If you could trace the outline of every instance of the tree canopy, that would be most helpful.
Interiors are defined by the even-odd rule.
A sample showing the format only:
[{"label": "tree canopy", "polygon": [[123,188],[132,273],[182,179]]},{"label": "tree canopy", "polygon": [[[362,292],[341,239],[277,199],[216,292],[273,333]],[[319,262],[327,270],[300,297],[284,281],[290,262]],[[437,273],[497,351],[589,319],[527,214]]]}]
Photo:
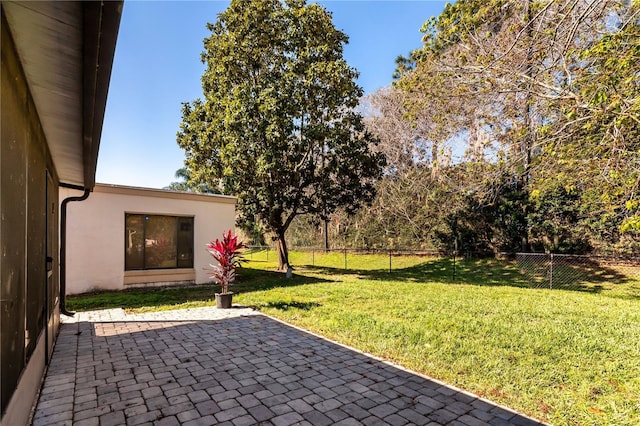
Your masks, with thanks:
[{"label": "tree canopy", "polygon": [[200,193],[213,194],[217,194],[221,192],[217,188],[211,187],[205,183],[194,183],[191,178],[191,172],[188,168],[184,167],[176,170],[174,177],[179,180],[170,183],[169,185],[163,188],[165,190]]},{"label": "tree canopy", "polygon": [[317,4],[307,5],[304,0],[233,0],[228,8],[219,15],[216,22],[208,25],[211,35],[205,39],[202,60],[207,66],[202,78],[203,98],[182,105],[182,124],[177,135],[178,145],[186,151],[186,164],[193,182],[205,183],[238,197],[239,223],[260,221],[278,240],[279,266],[281,270],[289,267],[285,234],[295,216],[309,214],[324,218],[340,207],[352,214],[362,204],[374,199],[376,181],[380,178],[385,161],[384,155],[369,150],[378,142],[364,126],[362,116],[354,110],[363,91],[355,82],[358,73],[343,60],[343,45],[348,42],[347,36],[334,27],[330,13]]},{"label": "tree canopy", "polygon": [[640,3],[636,0],[459,0],[446,6],[442,14],[427,20],[423,27],[423,47],[396,61],[395,84],[367,98],[374,113],[366,119],[367,127],[380,141],[379,149],[386,153],[389,162],[372,208],[365,214],[350,219],[334,214],[334,231],[339,227],[344,243],[357,246],[405,247],[489,251],[541,250],[573,253],[592,251],[640,254]]}]

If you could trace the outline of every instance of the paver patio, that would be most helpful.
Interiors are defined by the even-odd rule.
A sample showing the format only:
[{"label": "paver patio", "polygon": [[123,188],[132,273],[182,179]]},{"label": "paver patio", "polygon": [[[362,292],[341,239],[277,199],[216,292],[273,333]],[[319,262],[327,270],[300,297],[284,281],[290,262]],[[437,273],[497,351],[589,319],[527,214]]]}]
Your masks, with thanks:
[{"label": "paver patio", "polygon": [[253,425],[258,424],[282,426],[291,425],[539,425],[536,421],[457,389],[394,366],[367,355],[290,326],[249,309],[218,310],[214,308],[193,309],[128,316],[121,309],[76,314],[76,319],[64,320],[34,416],[33,425]]}]

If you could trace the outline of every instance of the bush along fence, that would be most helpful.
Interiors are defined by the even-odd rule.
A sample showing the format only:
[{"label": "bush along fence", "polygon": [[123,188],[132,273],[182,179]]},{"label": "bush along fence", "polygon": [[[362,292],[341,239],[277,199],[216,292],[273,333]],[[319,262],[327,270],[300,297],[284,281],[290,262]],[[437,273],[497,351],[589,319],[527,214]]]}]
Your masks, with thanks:
[{"label": "bush along fence", "polygon": [[[295,247],[290,250],[290,261],[294,266],[350,271],[369,275],[391,273],[417,281],[430,281],[493,285],[509,285],[522,287],[556,289],[579,290],[596,292],[602,289],[636,282],[635,287],[640,294],[640,258],[628,258],[540,253],[502,253],[497,256],[492,253],[447,253],[419,250],[334,248],[327,250],[321,248]],[[262,261],[277,261],[275,249],[269,246],[250,246],[246,254],[247,260]]]}]

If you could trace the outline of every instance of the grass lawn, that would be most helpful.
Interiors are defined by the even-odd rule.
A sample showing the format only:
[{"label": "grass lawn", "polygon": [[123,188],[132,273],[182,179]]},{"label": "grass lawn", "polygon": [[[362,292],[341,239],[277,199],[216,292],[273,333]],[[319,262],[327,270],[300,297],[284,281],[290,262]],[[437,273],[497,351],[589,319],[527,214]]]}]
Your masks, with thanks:
[{"label": "grass lawn", "polygon": [[[603,282],[594,287],[585,284],[574,291],[525,288],[525,280],[514,266],[496,261],[463,261],[458,266],[458,277],[454,284],[446,261],[415,257],[392,258],[394,272],[389,273],[388,255],[347,256],[350,270],[345,270],[343,253],[317,254],[310,262],[308,253],[291,253],[292,264],[315,264],[296,269],[294,277],[288,280],[275,272],[275,254],[253,253],[235,288],[234,303],[253,306],[268,314],[459,387],[553,424],[562,425],[640,425],[640,281],[634,279],[619,285]],[[82,310],[116,306],[139,311],[180,308],[213,304],[213,287],[204,288],[134,291],[69,298],[67,304],[70,309]]]}]

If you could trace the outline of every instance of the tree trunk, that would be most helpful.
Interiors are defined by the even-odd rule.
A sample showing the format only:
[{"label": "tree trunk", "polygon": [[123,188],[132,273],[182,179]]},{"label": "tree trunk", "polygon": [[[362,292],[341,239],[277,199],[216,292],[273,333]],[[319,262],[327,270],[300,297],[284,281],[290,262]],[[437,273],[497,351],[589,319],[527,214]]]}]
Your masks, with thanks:
[{"label": "tree trunk", "polygon": [[[534,143],[534,133],[536,128],[533,116],[531,87],[531,83],[529,82],[525,92],[525,96],[523,108],[523,121],[526,133],[521,142],[521,150],[523,169],[522,183],[525,190],[530,181],[532,147]],[[528,44],[527,51],[525,74],[530,81],[534,79],[533,60],[534,49],[533,42],[533,33],[531,21],[533,19],[531,10],[532,4],[532,0],[525,0],[523,23],[527,26],[526,39]]]},{"label": "tree trunk", "polygon": [[[521,183],[523,190],[528,191],[531,177],[531,159],[535,125],[533,118],[532,95],[528,86],[525,93],[523,120],[526,134],[522,139],[520,148],[522,157],[522,169]],[[533,61],[533,32],[531,22],[533,16],[531,10],[532,0],[524,0],[524,25],[527,25],[526,39],[528,43],[525,74],[530,80],[534,78]],[[525,252],[529,250],[528,225],[521,237],[521,251]],[[522,203],[522,213],[525,221],[528,221],[527,217],[529,211],[528,204],[526,201]]]},{"label": "tree trunk", "polygon": [[431,174],[432,178],[436,178],[438,177],[441,166],[438,162],[438,143],[434,141],[433,143],[432,141],[431,152],[431,167],[432,165]]},{"label": "tree trunk", "polygon": [[284,272],[285,272],[290,268],[288,256],[288,251],[285,239],[285,232],[283,231],[281,232],[277,232],[278,238],[277,244],[278,260],[278,270]]},{"label": "tree trunk", "polygon": [[330,247],[329,246],[328,226],[328,220],[324,220],[324,230],[323,228],[324,236],[324,246],[325,252],[328,252]]}]

